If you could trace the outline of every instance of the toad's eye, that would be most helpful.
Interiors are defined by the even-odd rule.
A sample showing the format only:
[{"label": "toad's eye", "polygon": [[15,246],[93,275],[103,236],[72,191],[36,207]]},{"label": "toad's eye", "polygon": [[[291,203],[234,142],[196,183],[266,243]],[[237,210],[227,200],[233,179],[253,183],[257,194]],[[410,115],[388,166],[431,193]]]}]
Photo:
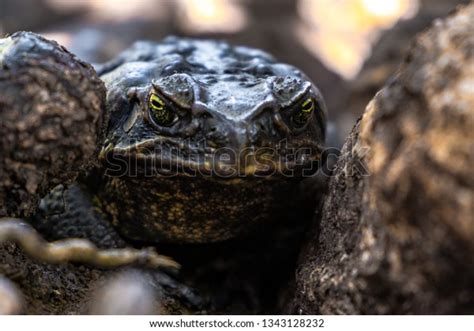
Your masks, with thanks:
[{"label": "toad's eye", "polygon": [[152,119],[157,125],[161,126],[165,126],[167,127],[172,125],[176,121],[177,117],[175,113],[159,96],[155,94],[151,94],[149,100],[149,107],[150,115]]},{"label": "toad's eye", "polygon": [[315,102],[312,98],[308,98],[302,103],[296,113],[292,116],[293,121],[296,126],[300,127],[307,123],[311,116],[314,111],[315,106]]}]

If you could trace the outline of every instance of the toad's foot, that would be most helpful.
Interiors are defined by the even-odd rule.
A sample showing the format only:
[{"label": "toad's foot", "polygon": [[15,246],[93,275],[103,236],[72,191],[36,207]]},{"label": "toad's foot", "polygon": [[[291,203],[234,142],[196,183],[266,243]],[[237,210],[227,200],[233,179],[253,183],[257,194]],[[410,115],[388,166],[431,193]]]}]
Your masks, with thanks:
[{"label": "toad's foot", "polygon": [[26,222],[20,219],[8,218],[2,218],[0,221],[0,244],[7,242],[16,242],[27,254],[36,259],[44,262],[57,264],[69,262],[80,262],[104,268],[110,268],[133,264],[139,264],[154,268],[163,267],[161,268],[178,269],[180,265],[171,258],[159,254],[152,248],[140,249],[129,248],[115,249],[99,249],[87,239],[65,239],[52,242],[48,242],[43,239],[37,231]]}]

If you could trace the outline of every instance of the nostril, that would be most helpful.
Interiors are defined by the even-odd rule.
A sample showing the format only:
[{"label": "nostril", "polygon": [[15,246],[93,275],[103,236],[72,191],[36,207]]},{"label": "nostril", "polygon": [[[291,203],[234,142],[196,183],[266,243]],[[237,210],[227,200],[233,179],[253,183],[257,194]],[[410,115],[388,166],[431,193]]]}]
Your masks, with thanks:
[{"label": "nostril", "polygon": [[261,123],[258,124],[260,130],[264,132],[266,132],[266,130],[265,126]]},{"label": "nostril", "polygon": [[208,130],[211,132],[215,132],[216,131],[216,127],[212,127]]}]

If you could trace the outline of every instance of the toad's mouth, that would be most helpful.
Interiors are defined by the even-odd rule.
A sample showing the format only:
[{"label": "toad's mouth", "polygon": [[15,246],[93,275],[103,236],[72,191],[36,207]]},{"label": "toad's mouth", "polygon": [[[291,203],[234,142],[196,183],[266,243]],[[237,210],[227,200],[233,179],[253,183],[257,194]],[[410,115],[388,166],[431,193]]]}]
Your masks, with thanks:
[{"label": "toad's mouth", "polygon": [[181,176],[196,177],[210,177],[224,179],[247,178],[256,178],[277,179],[283,177],[296,179],[313,175],[320,166],[322,146],[315,143],[308,144],[303,148],[289,148],[283,149],[279,147],[272,148],[268,146],[258,148],[254,147],[236,148],[218,148],[189,145],[174,146],[166,142],[161,137],[151,139],[131,145],[124,146],[109,144],[102,149],[99,155],[99,159],[105,167],[107,176],[122,177],[132,177],[137,176],[154,177],[158,176],[165,177]]}]

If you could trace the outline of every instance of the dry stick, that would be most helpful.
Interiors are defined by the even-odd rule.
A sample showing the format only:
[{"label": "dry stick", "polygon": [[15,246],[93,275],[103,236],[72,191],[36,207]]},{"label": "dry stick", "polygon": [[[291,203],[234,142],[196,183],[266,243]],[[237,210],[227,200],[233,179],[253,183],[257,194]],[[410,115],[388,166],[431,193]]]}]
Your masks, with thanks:
[{"label": "dry stick", "polygon": [[34,228],[23,220],[12,218],[0,218],[0,244],[7,242],[16,242],[30,256],[36,259],[44,262],[57,264],[69,262],[81,262],[101,267],[109,268],[132,264],[140,264],[154,268],[161,267],[175,269],[179,269],[179,264],[169,257],[158,254],[153,248],[141,249],[128,248],[118,249],[99,249],[93,243],[86,239],[80,239],[76,238],[59,240],[52,242],[48,242],[43,239]]}]

